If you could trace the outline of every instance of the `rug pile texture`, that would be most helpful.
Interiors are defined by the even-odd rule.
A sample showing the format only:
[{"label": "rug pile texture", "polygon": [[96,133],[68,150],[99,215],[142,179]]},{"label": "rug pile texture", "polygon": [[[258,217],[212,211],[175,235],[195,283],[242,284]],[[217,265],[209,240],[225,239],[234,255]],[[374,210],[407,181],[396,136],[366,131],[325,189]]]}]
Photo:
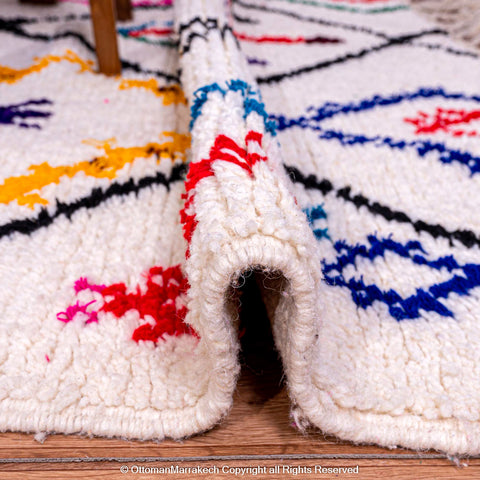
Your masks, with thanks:
[{"label": "rug pile texture", "polygon": [[313,426],[347,440],[418,449],[434,448],[453,454],[480,454],[480,217],[480,57],[473,48],[452,39],[445,30],[413,11],[405,0],[175,0],[133,0],[134,20],[117,24],[123,75],[111,78],[97,73],[88,3],[83,0],[63,0],[53,7],[33,7],[10,0],[0,2],[0,430],[77,433],[140,439],[181,438],[210,429],[229,412],[239,370],[239,286],[246,272],[257,271],[285,372],[295,420],[300,427]]}]

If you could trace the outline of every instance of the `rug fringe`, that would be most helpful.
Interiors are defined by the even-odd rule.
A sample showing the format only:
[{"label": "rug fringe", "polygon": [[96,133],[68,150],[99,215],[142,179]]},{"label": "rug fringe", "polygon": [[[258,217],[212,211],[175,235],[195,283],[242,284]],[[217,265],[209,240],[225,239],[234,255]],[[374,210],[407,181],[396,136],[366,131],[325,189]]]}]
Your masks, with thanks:
[{"label": "rug fringe", "polygon": [[468,43],[476,48],[480,49],[480,2],[477,0],[410,0],[412,7],[426,16],[447,30],[451,35]]}]

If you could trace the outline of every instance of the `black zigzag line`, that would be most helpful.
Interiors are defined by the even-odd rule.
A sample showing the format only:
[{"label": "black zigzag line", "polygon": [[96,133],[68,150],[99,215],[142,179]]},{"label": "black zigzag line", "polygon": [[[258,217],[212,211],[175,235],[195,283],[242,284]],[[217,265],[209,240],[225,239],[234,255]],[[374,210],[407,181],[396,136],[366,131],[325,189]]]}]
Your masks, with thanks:
[{"label": "black zigzag line", "polygon": [[177,181],[183,180],[187,169],[186,163],[174,166],[169,177],[160,172],[153,176],[145,177],[136,182],[132,179],[123,184],[117,183],[113,183],[105,190],[98,188],[93,189],[91,193],[87,196],[68,204],[57,201],[56,210],[51,214],[43,207],[35,218],[16,220],[0,226],[0,238],[16,233],[28,235],[42,228],[47,227],[53,223],[59,216],[66,216],[69,220],[74,213],[83,208],[92,209],[97,207],[110,198],[124,196],[134,192],[136,194],[145,188],[156,185],[164,185],[168,190],[170,184]]},{"label": "black zigzag line", "polygon": [[121,59],[120,58],[122,69],[128,69],[136,72],[163,78],[168,81],[173,83],[180,84],[180,78],[179,74],[175,75],[166,73],[162,71],[158,70],[145,69],[138,63],[131,62],[127,60]]},{"label": "black zigzag line", "polygon": [[389,48],[408,43],[417,38],[429,35],[446,35],[445,30],[435,29],[419,32],[413,34],[400,36],[391,38],[386,42],[376,46],[364,49],[356,53],[350,53],[340,57],[330,60],[323,61],[312,65],[300,67],[300,68],[286,72],[263,77],[257,77],[257,83],[262,84],[267,84],[279,82],[285,78],[294,77],[302,74],[327,68],[336,65],[342,64],[352,60],[359,59],[373,53]]},{"label": "black zigzag line", "polygon": [[479,55],[471,51],[463,50],[455,49],[457,48],[446,47],[442,45],[425,43],[416,43],[415,46],[420,47],[426,48],[430,50],[440,50],[453,55],[460,56],[464,56],[478,59]]},{"label": "black zigzag line", "polygon": [[[52,23],[72,21],[85,20],[90,20],[91,18],[90,13],[85,13],[77,14],[72,13],[62,16],[54,15],[50,15],[43,17],[14,17],[8,20],[16,22],[26,23],[30,24],[37,23]],[[172,5],[149,5],[145,4],[143,5],[139,5],[133,6],[133,11],[142,10],[168,10],[172,8]]]},{"label": "black zigzag line", "polygon": [[389,37],[385,33],[368,28],[352,24],[341,22],[326,20],[314,17],[306,16],[286,10],[275,8],[273,8],[262,5],[249,4],[241,0],[235,0],[233,5],[238,5],[247,9],[261,11],[278,14],[290,17],[304,22],[313,23],[329,27],[341,28],[341,29],[363,33],[381,38],[388,39]]},{"label": "black zigzag line", "polygon": [[[203,19],[200,17],[196,16],[186,23],[179,25],[178,33],[180,37],[180,53],[187,53],[190,49],[192,42],[195,38],[202,38],[203,40],[207,40],[207,36],[210,31],[218,31],[221,35],[222,39],[224,40],[227,33],[230,33],[239,48],[238,41],[229,25],[225,24],[220,27],[217,18],[209,18]],[[188,32],[194,25],[199,25],[204,28],[202,32]],[[188,36],[184,39],[181,37],[188,33]]]},{"label": "black zigzag line", "polygon": [[[21,28],[21,23],[16,22],[11,20],[7,20],[0,18],[0,31],[5,31],[14,35],[32,40],[36,40],[46,42],[52,41],[69,37],[77,39],[86,49],[93,53],[95,52],[94,46],[81,34],[77,32],[69,30],[52,35],[40,34],[30,34]],[[148,70],[141,67],[139,63],[135,63],[124,59],[120,59],[122,68],[132,70],[138,73],[143,73],[148,75],[152,75],[163,78],[168,81],[172,82],[179,83],[179,76],[166,73],[159,70]]]},{"label": "black zigzag line", "polygon": [[[84,20],[91,20],[91,17],[90,13],[84,13],[78,14],[70,13],[63,16],[54,15],[50,15],[43,17],[24,17],[18,16],[7,19],[12,22],[29,24],[38,23],[52,23],[73,21]],[[167,10],[172,8],[172,5],[137,5],[132,8],[135,10]]]},{"label": "black zigzag line", "polygon": [[211,26],[218,27],[218,23],[217,18],[208,18],[204,19],[198,16],[196,16],[191,18],[188,22],[179,24],[178,32],[180,36],[184,31],[189,29],[194,25],[198,23],[202,26],[207,29]]},{"label": "black zigzag line", "polygon": [[90,20],[91,15],[87,13],[82,14],[68,14],[63,16],[59,16],[51,15],[41,18],[37,17],[21,17],[21,16],[9,18],[8,19],[4,18],[3,21],[9,22],[13,24],[28,24],[49,23],[66,22],[84,20]]},{"label": "black zigzag line", "polygon": [[397,210],[393,210],[387,206],[371,200],[362,195],[352,195],[350,186],[339,188],[335,188],[328,178],[320,180],[313,174],[306,176],[296,168],[292,166],[284,166],[287,172],[294,183],[300,183],[307,189],[319,190],[325,196],[331,193],[342,199],[355,205],[357,209],[364,207],[372,214],[381,216],[388,221],[394,221],[400,223],[407,223],[411,225],[417,233],[424,232],[429,234],[434,238],[446,238],[452,246],[455,239],[466,247],[471,248],[475,246],[480,246],[480,238],[473,232],[469,230],[456,230],[450,231],[439,224],[431,224],[421,220],[413,220],[404,212]]},{"label": "black zigzag line", "polygon": [[14,35],[32,40],[37,40],[46,42],[59,39],[70,37],[76,38],[81,43],[91,52],[95,51],[94,47],[86,40],[84,36],[77,32],[68,30],[63,32],[52,35],[40,34],[41,33],[31,34],[25,31],[21,26],[26,23],[22,18],[13,19],[6,19],[0,18],[0,31],[4,31]]},{"label": "black zigzag line", "polygon": [[257,19],[252,19],[254,18],[240,16],[233,12],[232,15],[233,19],[239,23],[252,24],[258,24],[261,22]]},{"label": "black zigzag line", "polygon": [[[342,22],[327,21],[320,18],[310,17],[286,10],[276,8],[272,8],[260,5],[249,4],[240,0],[234,0],[234,5],[239,5],[247,9],[263,11],[291,17],[301,21],[339,28],[346,30],[356,31],[381,38],[388,39],[390,38],[384,33],[365,27],[352,24],[346,24]],[[470,51],[447,47],[442,45],[434,45],[422,43],[423,44],[415,44],[415,46],[431,49],[435,49],[443,51],[449,54],[460,56],[468,56],[474,58],[478,58],[478,55]]]}]

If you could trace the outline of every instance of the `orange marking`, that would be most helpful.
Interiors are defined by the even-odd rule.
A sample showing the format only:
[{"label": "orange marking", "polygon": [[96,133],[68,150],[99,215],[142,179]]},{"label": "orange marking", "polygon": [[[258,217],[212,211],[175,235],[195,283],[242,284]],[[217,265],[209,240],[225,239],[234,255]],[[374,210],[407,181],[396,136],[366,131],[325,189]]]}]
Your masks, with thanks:
[{"label": "orange marking", "polygon": [[59,184],[63,176],[70,178],[81,172],[91,177],[114,179],[118,171],[135,160],[141,158],[147,159],[155,155],[158,162],[163,159],[171,159],[172,162],[178,159],[186,161],[186,151],[190,145],[190,136],[173,132],[163,132],[163,135],[172,139],[161,143],[152,142],[140,147],[113,147],[115,139],[110,139],[104,142],[94,141],[85,141],[87,143],[104,150],[105,154],[88,161],[82,161],[76,164],[53,167],[46,162],[38,165],[33,165],[28,168],[29,174],[7,178],[0,186],[0,203],[7,204],[15,200],[21,205],[25,205],[33,209],[36,204],[48,205],[48,201],[38,193],[44,187],[53,183]]},{"label": "orange marking", "polygon": [[[65,61],[80,65],[80,69],[77,73],[82,73],[86,71],[93,72],[93,68],[94,62],[90,60],[84,60],[71,50],[67,50],[65,55],[48,55],[44,57],[34,59],[34,64],[29,67],[21,69],[17,69],[6,66],[0,65],[0,83],[4,82],[12,84],[21,80],[25,77],[34,73],[37,73],[46,68],[53,63],[58,63]],[[117,78],[122,79],[118,89],[124,90],[134,88],[143,88],[152,92],[158,97],[161,97],[165,106],[179,103],[188,104],[181,88],[176,85],[160,87],[154,78],[147,80],[125,79]]]},{"label": "orange marking", "polygon": [[147,80],[134,80],[124,79],[118,88],[122,90],[134,88],[143,88],[152,92],[157,96],[162,98],[164,105],[169,105],[173,103],[180,103],[187,104],[187,101],[180,87],[176,85],[159,87],[158,83],[154,78]]},{"label": "orange marking", "polygon": [[23,69],[16,69],[6,66],[0,65],[0,82],[6,82],[12,84],[33,73],[39,72],[53,63],[58,63],[64,61],[80,65],[80,69],[78,73],[81,73],[85,71],[92,71],[93,61],[86,61],[81,58],[71,50],[67,50],[65,55],[61,56],[55,55],[48,55],[44,57],[34,59],[35,63],[31,66]]}]

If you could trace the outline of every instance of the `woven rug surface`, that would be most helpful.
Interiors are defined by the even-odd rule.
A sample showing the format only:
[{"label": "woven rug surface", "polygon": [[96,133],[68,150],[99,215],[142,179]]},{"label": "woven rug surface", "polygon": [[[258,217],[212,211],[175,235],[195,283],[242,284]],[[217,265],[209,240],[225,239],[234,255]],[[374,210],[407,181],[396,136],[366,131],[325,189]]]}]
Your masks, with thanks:
[{"label": "woven rug surface", "polygon": [[227,4],[219,0],[134,0],[134,20],[117,24],[123,75],[109,78],[97,72],[87,0],[64,0],[52,7],[33,7],[11,0],[0,2],[0,354],[0,431],[81,433],[139,439],[181,438],[207,430],[228,414],[239,369],[239,332],[240,284],[256,270],[285,372],[295,421],[301,429],[311,425],[346,440],[420,449],[433,448],[453,454],[480,453],[480,391],[476,386],[480,369],[480,90],[479,54],[471,47],[453,40],[443,28],[413,11],[405,0],[238,0]]}]

